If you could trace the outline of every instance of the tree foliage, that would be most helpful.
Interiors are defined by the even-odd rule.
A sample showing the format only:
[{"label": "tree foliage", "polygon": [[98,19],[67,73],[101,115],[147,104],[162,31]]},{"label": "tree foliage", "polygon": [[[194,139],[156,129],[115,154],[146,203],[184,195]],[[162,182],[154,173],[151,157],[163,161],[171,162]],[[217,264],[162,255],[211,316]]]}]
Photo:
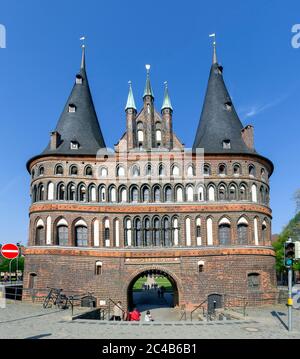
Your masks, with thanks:
[{"label": "tree foliage", "polygon": [[[284,265],[284,243],[289,239],[287,238],[292,238],[292,240],[300,240],[300,212],[298,212],[295,216],[288,224],[283,230],[278,237],[277,242],[276,240],[273,244],[276,254],[276,268],[277,272],[285,272],[286,270],[285,266]],[[293,269],[296,270],[300,270],[300,263],[298,262],[293,265]]]},{"label": "tree foliage", "polygon": [[[0,272],[8,272],[9,270],[9,264],[10,260],[3,257],[0,257]],[[23,256],[19,256],[18,261],[18,270],[23,271],[24,269],[24,258]],[[11,271],[14,272],[16,271],[17,267],[17,261],[18,260],[14,259],[11,264]]]}]

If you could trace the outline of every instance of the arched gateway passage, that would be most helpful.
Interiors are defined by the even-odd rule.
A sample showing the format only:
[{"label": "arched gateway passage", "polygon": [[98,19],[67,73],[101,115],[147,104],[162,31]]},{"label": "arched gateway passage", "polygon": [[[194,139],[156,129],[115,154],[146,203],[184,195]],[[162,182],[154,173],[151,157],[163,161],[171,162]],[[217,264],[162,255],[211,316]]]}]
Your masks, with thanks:
[{"label": "arched gateway passage", "polygon": [[179,296],[177,283],[173,277],[168,273],[159,269],[148,269],[137,274],[131,281],[128,287],[127,296],[128,294],[128,307],[131,311],[133,307],[137,307],[142,310],[152,309],[162,307],[176,307],[179,303]]}]

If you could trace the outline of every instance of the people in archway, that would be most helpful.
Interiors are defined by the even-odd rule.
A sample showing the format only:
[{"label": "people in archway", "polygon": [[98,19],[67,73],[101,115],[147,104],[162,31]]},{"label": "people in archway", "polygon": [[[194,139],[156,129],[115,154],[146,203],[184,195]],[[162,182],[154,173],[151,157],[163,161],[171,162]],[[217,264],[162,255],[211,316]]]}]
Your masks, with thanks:
[{"label": "people in archway", "polygon": [[132,321],[140,321],[141,313],[137,310],[139,309],[135,308],[134,309],[133,311],[129,313],[129,320]]},{"label": "people in archway", "polygon": [[148,309],[145,315],[145,318],[144,318],[146,322],[154,321],[154,320],[149,310]]},{"label": "people in archway", "polygon": [[161,291],[160,287],[158,287],[157,294],[158,294],[158,298],[162,297],[161,296]]},{"label": "people in archway", "polygon": [[160,290],[161,294],[161,298],[164,298],[165,288],[164,286],[161,286]]}]

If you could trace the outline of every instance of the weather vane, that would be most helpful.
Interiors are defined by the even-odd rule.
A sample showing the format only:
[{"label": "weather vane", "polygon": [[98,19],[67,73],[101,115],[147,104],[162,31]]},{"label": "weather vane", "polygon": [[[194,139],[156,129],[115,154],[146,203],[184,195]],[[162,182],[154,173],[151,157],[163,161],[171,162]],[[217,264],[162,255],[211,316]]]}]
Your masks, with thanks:
[{"label": "weather vane", "polygon": [[83,36],[82,37],[81,36],[79,40],[82,41],[82,47],[85,47],[85,43],[84,43],[86,38],[87,37]]}]

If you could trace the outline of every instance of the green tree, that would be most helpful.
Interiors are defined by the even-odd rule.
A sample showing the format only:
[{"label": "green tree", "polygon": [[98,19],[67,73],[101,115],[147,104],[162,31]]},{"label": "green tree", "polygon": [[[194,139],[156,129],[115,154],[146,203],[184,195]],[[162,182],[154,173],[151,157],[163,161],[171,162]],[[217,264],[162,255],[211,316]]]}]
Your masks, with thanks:
[{"label": "green tree", "polygon": [[[273,246],[275,250],[276,254],[276,271],[279,273],[284,272],[286,271],[286,267],[284,265],[284,243],[289,239],[287,238],[291,238],[294,240],[300,240],[300,212],[298,212],[295,216],[288,224],[283,230],[278,237],[277,241],[273,243]],[[293,269],[296,270],[300,270],[300,263],[298,262],[293,265]]]},{"label": "green tree", "polygon": [[[8,272],[9,270],[9,264],[10,260],[3,257],[0,257],[0,272]],[[24,256],[19,256],[18,261],[18,270],[23,271],[24,269]],[[16,271],[17,264],[17,260],[15,258],[12,262],[11,267],[11,271],[14,272]]]}]

